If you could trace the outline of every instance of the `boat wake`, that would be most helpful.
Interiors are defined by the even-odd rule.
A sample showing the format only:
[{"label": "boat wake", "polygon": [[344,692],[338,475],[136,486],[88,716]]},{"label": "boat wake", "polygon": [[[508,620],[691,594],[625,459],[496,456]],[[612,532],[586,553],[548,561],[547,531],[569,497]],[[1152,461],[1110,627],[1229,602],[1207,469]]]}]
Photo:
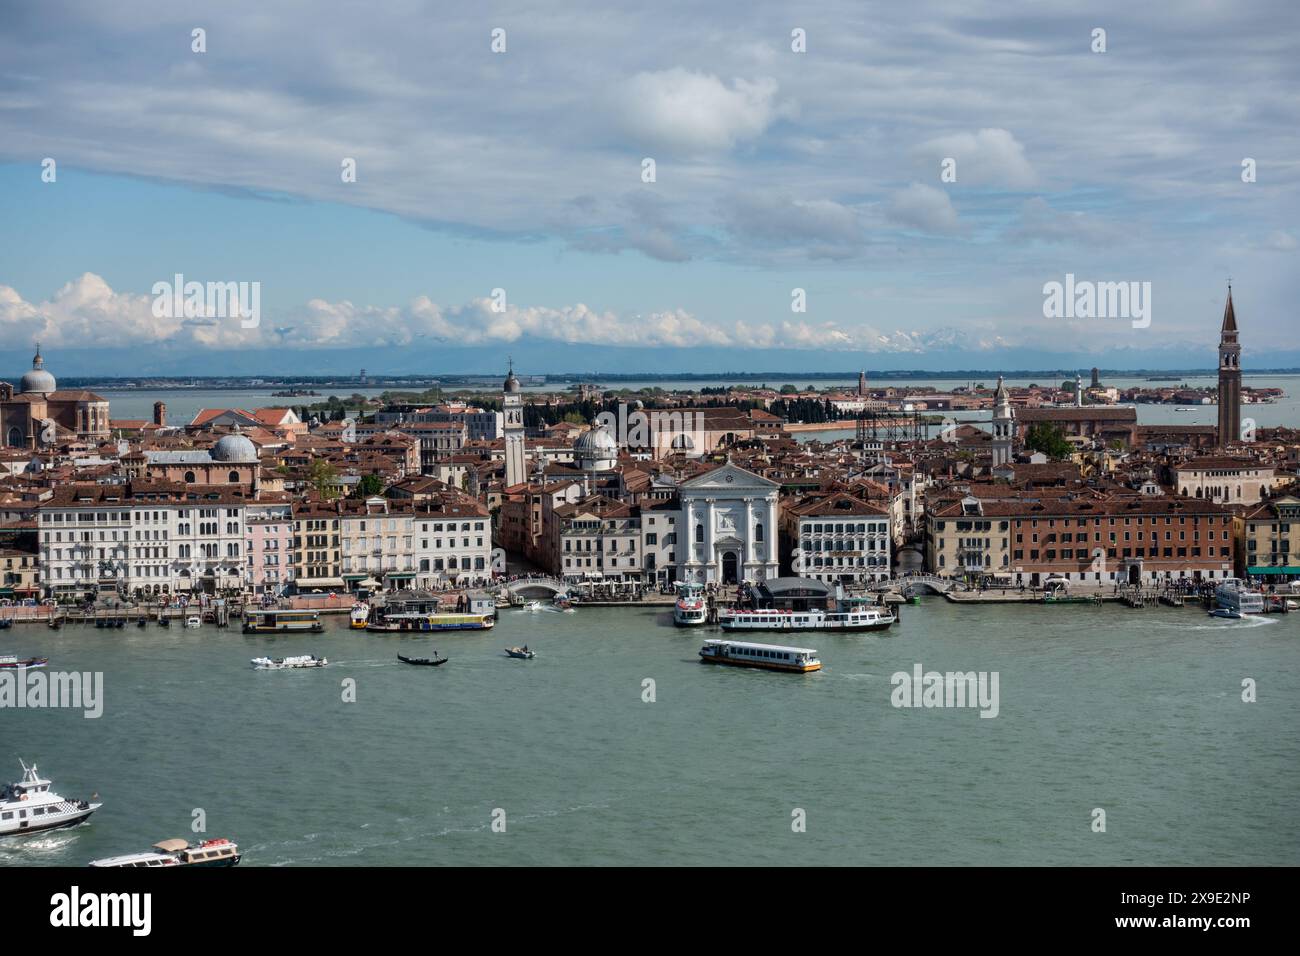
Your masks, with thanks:
[{"label": "boat wake", "polygon": [[1280,624],[1278,619],[1257,615],[1248,615],[1239,619],[1217,619],[1198,624],[1180,624],[1164,622],[1152,622],[1144,626],[1151,629],[1174,629],[1182,631],[1199,631],[1203,630],[1218,631],[1233,629],[1249,629]]}]

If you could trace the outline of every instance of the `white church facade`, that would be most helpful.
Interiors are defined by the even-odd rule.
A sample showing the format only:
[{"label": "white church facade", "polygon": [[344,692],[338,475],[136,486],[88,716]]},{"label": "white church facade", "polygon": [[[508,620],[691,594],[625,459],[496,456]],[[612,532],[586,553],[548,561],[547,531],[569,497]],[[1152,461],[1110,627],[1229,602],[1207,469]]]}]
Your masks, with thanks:
[{"label": "white church facade", "polygon": [[681,509],[676,525],[678,530],[675,561],[678,580],[725,585],[779,577],[778,540],[778,484],[731,463],[726,464],[679,485]]}]

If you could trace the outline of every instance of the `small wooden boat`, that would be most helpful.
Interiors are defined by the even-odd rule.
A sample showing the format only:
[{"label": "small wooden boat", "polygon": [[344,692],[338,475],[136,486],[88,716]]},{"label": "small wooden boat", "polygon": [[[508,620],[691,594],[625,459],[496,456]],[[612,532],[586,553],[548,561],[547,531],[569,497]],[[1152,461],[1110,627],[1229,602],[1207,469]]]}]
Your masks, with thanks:
[{"label": "small wooden boat", "polygon": [[165,616],[166,615],[161,613],[158,622],[160,627],[170,627],[170,622],[169,618]]},{"label": "small wooden boat", "polygon": [[48,658],[42,657],[35,657],[24,659],[20,659],[13,655],[4,655],[0,657],[0,669],[15,669],[36,668],[45,667],[48,663]]},{"label": "small wooden boat", "polygon": [[409,657],[399,654],[397,657],[399,661],[407,664],[421,666],[438,666],[447,662],[448,658],[437,658]]},{"label": "small wooden boat", "polygon": [[0,618],[0,630],[6,630],[12,628],[12,619],[5,617],[7,618]]},{"label": "small wooden boat", "polygon": [[62,626],[62,620],[54,618],[50,618],[48,622],[48,627],[52,629],[60,629]]},{"label": "small wooden boat", "polygon": [[147,625],[147,620],[144,616],[137,619],[137,627],[141,628],[145,628]]},{"label": "small wooden boat", "polygon": [[521,647],[505,648],[506,655],[512,658],[525,659],[532,659],[536,656],[535,651],[530,650],[527,646]]}]

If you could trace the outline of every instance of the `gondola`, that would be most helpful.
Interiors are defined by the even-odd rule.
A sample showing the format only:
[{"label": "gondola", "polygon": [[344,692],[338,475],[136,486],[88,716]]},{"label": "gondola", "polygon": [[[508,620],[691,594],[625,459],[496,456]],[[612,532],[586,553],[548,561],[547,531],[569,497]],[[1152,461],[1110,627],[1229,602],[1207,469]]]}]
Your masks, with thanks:
[{"label": "gondola", "polygon": [[0,630],[6,630],[12,628],[12,619],[5,617],[7,618],[0,618]]},{"label": "gondola", "polygon": [[162,614],[161,613],[158,622],[160,627],[169,627],[170,623],[169,618]]},{"label": "gondola", "polygon": [[398,660],[406,664],[424,666],[438,666],[447,662],[447,658],[435,658],[409,657],[399,654],[397,656]]},{"label": "gondola", "polygon": [[137,627],[141,628],[145,628],[147,625],[147,620],[144,616],[137,619]]},{"label": "gondola", "polygon": [[60,629],[62,625],[62,621],[54,618],[50,618],[48,622],[48,627],[52,629]]}]

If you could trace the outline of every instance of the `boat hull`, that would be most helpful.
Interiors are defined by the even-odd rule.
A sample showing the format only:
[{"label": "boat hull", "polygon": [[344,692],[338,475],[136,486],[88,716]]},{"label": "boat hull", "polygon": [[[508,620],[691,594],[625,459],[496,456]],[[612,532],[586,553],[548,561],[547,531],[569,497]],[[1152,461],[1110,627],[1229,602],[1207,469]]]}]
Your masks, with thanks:
[{"label": "boat hull", "polygon": [[769,670],[790,673],[812,673],[820,670],[822,666],[820,662],[804,665],[788,664],[766,661],[755,661],[740,659],[720,658],[700,654],[700,661],[704,663],[744,668]]},{"label": "boat hull", "polygon": [[83,822],[94,813],[96,808],[91,808],[74,814],[52,823],[42,820],[39,825],[30,825],[32,821],[18,821],[29,825],[14,827],[7,823],[0,829],[0,837],[21,835],[67,828],[75,826]]},{"label": "boat hull", "polygon": [[723,620],[720,625],[723,630],[732,633],[785,631],[792,632],[826,631],[859,632],[879,631],[886,630],[895,623],[895,619],[859,624],[842,624],[810,623],[802,625],[773,623],[767,624],[741,624]]}]

